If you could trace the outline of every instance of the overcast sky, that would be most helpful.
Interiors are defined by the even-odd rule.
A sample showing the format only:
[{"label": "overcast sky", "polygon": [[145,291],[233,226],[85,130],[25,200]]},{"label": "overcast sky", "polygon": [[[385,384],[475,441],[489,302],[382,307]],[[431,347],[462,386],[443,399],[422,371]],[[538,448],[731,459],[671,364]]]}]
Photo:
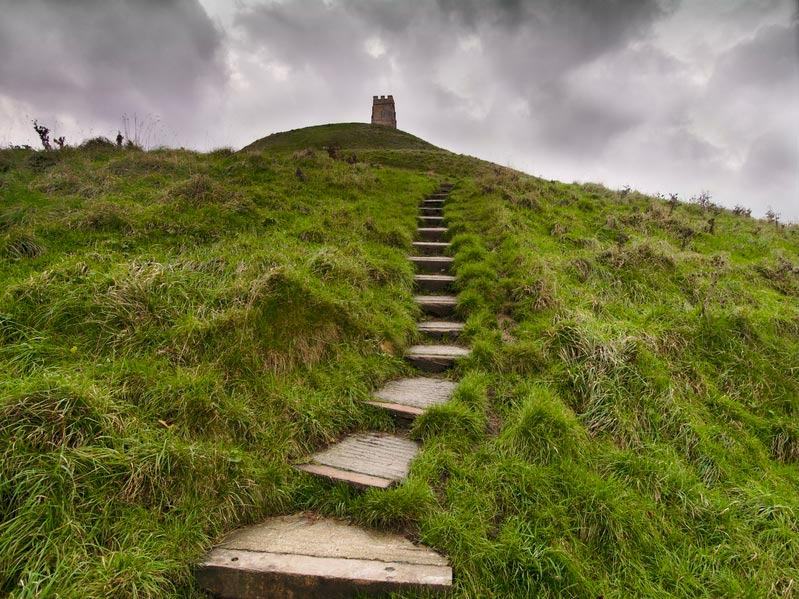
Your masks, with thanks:
[{"label": "overcast sky", "polygon": [[36,142],[30,123],[35,117],[72,141],[96,135],[114,136],[125,116],[143,121],[141,136],[146,143],[205,149],[244,145],[271,132],[327,122],[369,121],[372,94],[394,94],[399,127],[445,148],[481,157],[544,177],[570,181],[598,181],[615,188],[628,185],[646,192],[678,192],[683,199],[707,189],[722,205],[744,204],[761,215],[770,205],[787,219],[799,221],[799,13],[797,0],[269,0],[0,0],[0,145]]}]

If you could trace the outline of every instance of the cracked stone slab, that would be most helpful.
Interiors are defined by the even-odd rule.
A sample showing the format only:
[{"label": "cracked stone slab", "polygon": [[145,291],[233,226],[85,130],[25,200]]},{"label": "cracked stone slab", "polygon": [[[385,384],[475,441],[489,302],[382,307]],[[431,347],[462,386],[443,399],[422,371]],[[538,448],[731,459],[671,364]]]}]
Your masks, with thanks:
[{"label": "cracked stone slab", "polygon": [[429,548],[414,544],[400,535],[372,530],[351,525],[340,519],[318,518],[308,514],[296,514],[268,519],[262,523],[235,531],[209,552],[195,570],[197,581],[202,588],[218,597],[246,599],[288,597],[335,598],[351,597],[359,593],[384,593],[408,591],[444,591],[452,586],[452,571],[446,559]]}]

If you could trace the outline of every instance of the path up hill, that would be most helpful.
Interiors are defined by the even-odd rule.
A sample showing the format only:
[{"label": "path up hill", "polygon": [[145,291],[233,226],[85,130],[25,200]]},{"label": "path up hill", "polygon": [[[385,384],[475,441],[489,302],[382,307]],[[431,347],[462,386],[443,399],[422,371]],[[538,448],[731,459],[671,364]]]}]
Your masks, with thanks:
[{"label": "path up hill", "polygon": [[[370,547],[402,547],[416,562],[365,563],[385,590],[394,569],[405,577],[398,596],[413,597],[430,590],[419,565],[431,566],[454,597],[740,596],[789,597],[796,595],[799,542],[799,231],[706,204],[671,202],[632,191],[549,181],[432,147],[403,133],[381,128],[367,143],[369,124],[307,128],[265,138],[244,151],[124,150],[99,140],[62,151],[0,150],[0,594],[15,597],[203,597],[195,567],[225,538],[241,556],[254,536],[296,523],[298,539],[341,528]],[[402,437],[402,470],[386,474],[386,488],[354,486],[297,467],[326,461],[345,439]],[[421,367],[443,359],[428,346],[463,348],[439,373]],[[322,148],[332,142],[358,155],[355,163],[333,159]],[[325,546],[316,559],[338,560],[337,547]]]}]

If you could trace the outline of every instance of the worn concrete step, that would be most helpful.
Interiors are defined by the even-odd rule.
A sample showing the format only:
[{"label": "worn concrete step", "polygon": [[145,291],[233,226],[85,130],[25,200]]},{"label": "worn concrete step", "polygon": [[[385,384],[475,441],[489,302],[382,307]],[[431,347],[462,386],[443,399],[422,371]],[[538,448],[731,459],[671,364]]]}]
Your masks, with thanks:
[{"label": "worn concrete step", "polygon": [[294,598],[341,598],[364,594],[444,591],[452,586],[452,571],[446,559],[429,548],[418,545],[399,535],[371,530],[351,525],[340,519],[320,518],[310,513],[271,518],[259,524],[234,531],[208,553],[194,571],[199,586],[214,596],[231,599]]},{"label": "worn concrete step", "polygon": [[442,291],[451,290],[456,278],[450,275],[436,274],[416,274],[414,277],[414,284],[417,289],[423,291]]},{"label": "worn concrete step", "polygon": [[464,326],[463,322],[447,321],[423,321],[418,324],[418,330],[432,338],[437,339],[452,339],[456,338],[462,333]]},{"label": "worn concrete step", "polygon": [[424,216],[443,216],[443,208],[439,207],[427,207],[423,206],[419,208],[419,213]]},{"label": "worn concrete step", "polygon": [[445,238],[448,231],[447,227],[418,227],[417,232],[418,238],[424,241],[443,241]]},{"label": "worn concrete step", "polygon": [[352,435],[320,452],[314,454],[308,462],[295,466],[300,470],[335,480],[345,481],[356,486],[386,488],[404,479],[407,475],[410,464],[418,451],[418,444],[402,437],[384,433],[368,432]]},{"label": "worn concrete step", "polygon": [[417,217],[419,220],[422,227],[439,227],[443,226],[444,221],[443,217],[439,216],[430,216],[422,215]]},{"label": "worn concrete step", "polygon": [[413,241],[413,247],[418,255],[423,255],[434,256],[445,255],[451,244],[447,242],[429,241]]},{"label": "worn concrete step", "polygon": [[444,200],[448,199],[449,195],[449,191],[439,191],[429,195],[426,199],[439,199]]},{"label": "worn concrete step", "polygon": [[386,409],[399,416],[406,418],[413,418],[422,413],[431,406],[442,404],[449,400],[456,385],[452,382],[440,379],[424,377],[416,377],[392,381],[373,395],[373,400],[366,403]]},{"label": "worn concrete step", "polygon": [[452,257],[436,256],[410,256],[409,259],[415,266],[419,272],[428,273],[445,273],[449,271],[453,261]]},{"label": "worn concrete step", "polygon": [[425,314],[436,316],[449,316],[454,314],[457,303],[457,297],[449,295],[417,295],[413,298]]},{"label": "worn concrete step", "polygon": [[450,345],[414,345],[409,348],[405,355],[406,359],[419,369],[428,372],[441,372],[453,366],[457,359],[469,355],[470,350],[461,347]]},{"label": "worn concrete step", "polygon": [[443,207],[446,200],[444,199],[425,199],[422,203],[422,207]]}]

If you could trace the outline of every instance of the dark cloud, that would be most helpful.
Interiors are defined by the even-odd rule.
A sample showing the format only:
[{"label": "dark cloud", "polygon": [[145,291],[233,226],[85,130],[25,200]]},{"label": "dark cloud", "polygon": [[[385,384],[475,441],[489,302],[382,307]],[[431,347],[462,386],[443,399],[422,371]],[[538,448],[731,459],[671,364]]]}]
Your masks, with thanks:
[{"label": "dark cloud", "polygon": [[23,2],[8,0],[0,3],[0,93],[9,93],[22,100],[38,113],[71,115],[80,120],[118,124],[122,114],[159,115],[174,128],[191,128],[207,103],[214,100],[214,89],[225,84],[224,64],[221,59],[222,38],[196,0],[30,0]]}]

